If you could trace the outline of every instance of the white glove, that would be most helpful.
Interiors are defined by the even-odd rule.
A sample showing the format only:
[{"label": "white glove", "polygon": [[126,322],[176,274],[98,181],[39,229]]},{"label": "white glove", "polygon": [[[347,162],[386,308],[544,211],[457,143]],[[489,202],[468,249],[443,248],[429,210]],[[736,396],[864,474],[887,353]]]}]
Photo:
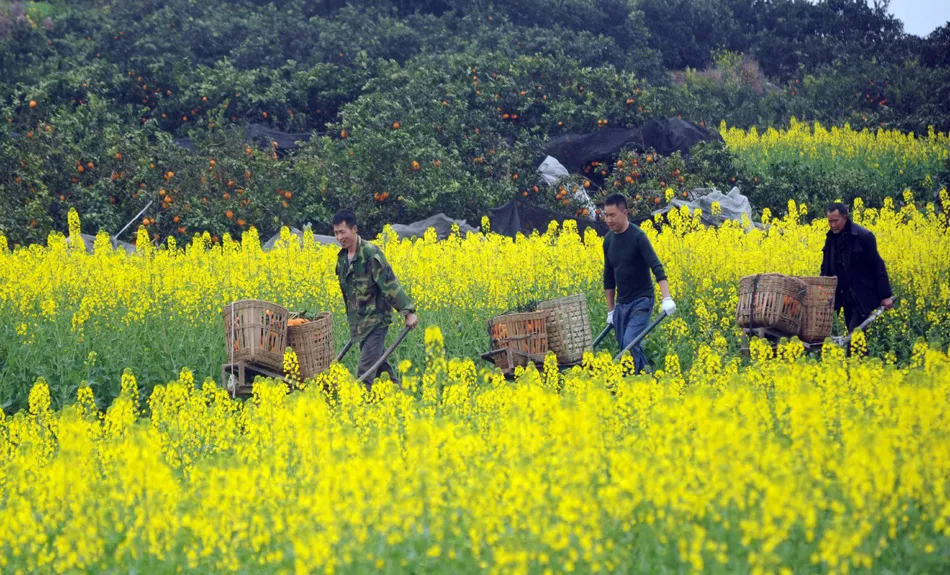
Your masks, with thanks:
[{"label": "white glove", "polygon": [[614,318],[613,320],[614,315],[614,311],[612,310],[608,311],[607,318],[607,324],[613,326],[614,324]]},{"label": "white glove", "polygon": [[663,299],[662,304],[662,311],[667,315],[672,315],[676,312],[676,307],[675,302],[670,298],[668,297]]}]

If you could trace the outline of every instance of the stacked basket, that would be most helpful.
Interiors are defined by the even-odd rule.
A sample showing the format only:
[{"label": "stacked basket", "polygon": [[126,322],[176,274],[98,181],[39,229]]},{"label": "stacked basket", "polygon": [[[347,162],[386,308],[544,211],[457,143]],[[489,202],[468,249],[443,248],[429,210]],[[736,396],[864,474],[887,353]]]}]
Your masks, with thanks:
[{"label": "stacked basket", "polygon": [[510,372],[514,367],[527,365],[529,361],[542,361],[549,348],[548,326],[552,312],[547,310],[525,313],[512,313],[492,318],[489,322],[488,326],[492,352],[505,349],[505,353],[494,354],[493,358],[497,367]]},{"label": "stacked basket", "polygon": [[550,310],[551,314],[547,328],[549,339],[550,350],[554,352],[561,364],[571,364],[578,363],[582,360],[584,352],[592,348],[592,341],[591,330],[586,298],[583,293],[539,303],[538,308],[542,310]]},{"label": "stacked basket", "polygon": [[834,303],[837,281],[837,277],[799,277],[806,285],[806,293],[804,301],[804,315],[799,334],[800,339],[804,342],[809,343],[821,342],[831,336],[835,314],[834,309]]},{"label": "stacked basket", "polygon": [[800,279],[780,274],[758,274],[758,275],[743,277],[740,281],[739,303],[737,310],[737,321],[740,327],[751,330],[760,329],[777,336],[793,336],[798,334],[801,327],[805,309],[804,302],[807,291],[807,284]]},{"label": "stacked basket", "polygon": [[310,379],[328,368],[334,357],[334,346],[332,314],[328,312],[322,312],[313,319],[301,318],[302,322],[292,320],[288,328],[288,343],[297,355],[302,380]]},{"label": "stacked basket", "polygon": [[242,362],[257,364],[282,371],[284,354],[287,338],[287,322],[290,314],[286,308],[272,303],[260,300],[241,300],[224,307],[223,315],[226,338],[228,358],[231,363]]}]

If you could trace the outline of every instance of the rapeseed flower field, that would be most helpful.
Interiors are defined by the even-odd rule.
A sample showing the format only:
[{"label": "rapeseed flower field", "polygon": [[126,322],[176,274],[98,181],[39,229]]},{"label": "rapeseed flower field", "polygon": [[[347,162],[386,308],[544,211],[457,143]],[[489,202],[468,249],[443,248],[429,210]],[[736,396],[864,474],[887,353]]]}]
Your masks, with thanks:
[{"label": "rapeseed flower field", "polygon": [[290,395],[285,384],[259,380],[252,400],[238,403],[211,380],[198,387],[189,369],[140,402],[137,380],[131,371],[122,374],[120,394],[102,414],[88,385],[79,388],[75,403],[59,412],[51,409],[50,385],[40,379],[30,390],[29,409],[0,420],[0,570],[6,573],[146,572],[151,573],[613,573],[765,573],[944,572],[950,560],[950,357],[919,343],[905,369],[866,356],[863,334],[853,341],[851,356],[828,342],[819,358],[804,358],[802,346],[792,341],[777,350],[753,343],[751,364],[741,369],[712,354],[686,374],[672,354],[655,376],[629,377],[630,364],[588,354],[583,365],[561,375],[553,364],[519,370],[513,382],[468,360],[446,359],[440,329],[426,329],[424,364],[397,389],[386,379],[368,395],[339,364]]},{"label": "rapeseed flower field", "polygon": [[143,231],[135,254],[115,251],[101,234],[90,254],[81,243],[79,215],[71,215],[69,236],[52,234],[47,245],[11,250],[0,236],[0,350],[0,571],[14,573],[146,572],[151,573],[475,573],[762,573],[943,572],[950,563],[950,255],[946,190],[936,203],[916,203],[909,193],[877,210],[855,205],[855,219],[875,232],[899,303],[845,350],[826,342],[819,355],[807,355],[797,339],[773,349],[753,339],[749,358],[741,357],[734,317],[739,277],[757,272],[816,275],[827,224],[792,202],[786,215],[707,228],[685,209],[642,224],[666,267],[679,311],[648,338],[656,373],[633,377],[629,357],[615,364],[608,353],[587,354],[582,365],[560,373],[551,355],[543,369],[518,369],[513,380],[473,359],[488,346],[485,320],[504,311],[562,295],[586,293],[594,326],[603,325],[601,240],[568,226],[513,240],[490,233],[399,241],[390,230],[376,238],[418,307],[423,324],[396,353],[403,387],[382,380],[368,394],[342,363],[291,390],[283,383],[259,379],[249,401],[235,400],[213,380],[225,358],[221,309],[235,299],[262,298],[296,309],[333,311],[338,349],[347,338],[333,266],[338,249],[285,233],[275,249],[264,252],[255,231],[213,246],[207,235],[155,249]]},{"label": "rapeseed flower field", "polygon": [[[238,240],[226,236],[214,246],[207,235],[196,235],[190,244],[179,247],[172,239],[160,249],[153,248],[143,230],[135,254],[112,250],[106,236],[100,236],[91,255],[81,248],[79,215],[73,214],[70,237],[52,233],[46,246],[34,245],[11,252],[0,237],[0,336],[3,364],[0,370],[0,406],[11,411],[27,406],[28,386],[40,376],[49,383],[54,407],[72,402],[79,382],[88,382],[103,407],[119,393],[118,376],[128,366],[136,370],[146,396],[153,385],[173,379],[183,367],[193,370],[199,379],[219,374],[226,357],[221,311],[228,302],[247,298],[272,301],[293,310],[330,311],[334,315],[337,350],[348,337],[334,265],[339,248],[316,243],[309,235],[296,242],[289,235],[272,250],[264,252],[253,228]],[[475,358],[488,348],[486,322],[493,316],[550,298],[585,293],[595,334],[605,323],[606,309],[602,287],[603,245],[596,235],[582,237],[570,223],[561,230],[553,224],[546,233],[512,239],[487,232],[437,241],[434,234],[415,241],[399,240],[389,231],[376,239],[419,311],[422,325],[441,327],[449,356]],[[650,335],[645,348],[656,365],[668,354],[676,354],[685,370],[711,349],[723,357],[737,357],[741,338],[735,319],[740,277],[769,271],[801,276],[818,275],[827,225],[818,209],[792,203],[782,219],[765,212],[761,222],[729,222],[718,228],[706,228],[686,208],[642,224],[664,265],[679,312]],[[908,361],[917,337],[944,347],[950,340],[950,240],[947,225],[950,198],[944,190],[938,202],[916,204],[909,193],[877,210],[855,205],[855,220],[875,233],[899,303],[869,330],[869,353],[891,363]],[[423,353],[422,330],[415,331],[401,346],[394,359],[419,362]]]}]

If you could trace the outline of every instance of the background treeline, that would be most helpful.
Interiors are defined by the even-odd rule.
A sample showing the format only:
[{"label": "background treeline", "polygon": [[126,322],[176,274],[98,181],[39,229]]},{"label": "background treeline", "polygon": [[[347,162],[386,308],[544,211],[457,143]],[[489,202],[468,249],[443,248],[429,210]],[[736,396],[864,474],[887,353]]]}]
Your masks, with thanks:
[{"label": "background treeline", "polygon": [[[354,206],[371,232],[386,223],[413,221],[440,211],[476,224],[489,208],[517,196],[571,213],[580,210],[555,189],[543,186],[535,171],[545,142],[552,136],[639,125],[650,118],[676,116],[718,130],[721,122],[744,129],[789,126],[790,120],[905,132],[950,131],[950,25],[923,39],[906,35],[883,3],[871,7],[863,0],[539,0],[459,1],[156,0],[0,2],[0,231],[16,242],[44,241],[51,229],[65,230],[68,208],[78,208],[87,233],[102,228],[114,233],[151,201],[142,221],[157,240],[206,230],[216,237],[255,225],[266,235],[283,226],[313,222],[319,231],[339,206]],[[620,188],[646,199],[663,195],[660,186],[739,185],[758,208],[782,209],[787,198],[809,201],[861,196],[872,205],[903,189],[868,189],[875,178],[817,179],[803,166],[743,161],[722,145],[703,145],[689,158],[663,158],[671,173],[650,174]],[[244,139],[244,129],[253,123],[284,132],[314,134],[292,152]],[[935,155],[928,156],[927,176],[886,181],[929,198],[948,178],[946,161],[931,170]],[[609,178],[589,191],[599,196],[611,191]],[[120,239],[135,238],[134,225]]]}]

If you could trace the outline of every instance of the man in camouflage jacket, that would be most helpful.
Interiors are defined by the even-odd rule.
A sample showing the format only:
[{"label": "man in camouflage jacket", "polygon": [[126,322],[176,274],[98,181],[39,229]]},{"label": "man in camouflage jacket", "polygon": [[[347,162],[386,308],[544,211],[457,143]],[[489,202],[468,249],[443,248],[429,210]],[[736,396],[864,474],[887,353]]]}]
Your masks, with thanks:
[{"label": "man in camouflage jacket", "polygon": [[[343,248],[339,252],[336,270],[347,311],[347,317],[352,339],[360,344],[360,357],[356,377],[362,376],[385,352],[385,339],[392,321],[393,308],[405,315],[406,326],[413,330],[418,324],[415,307],[406,294],[379,247],[364,240],[359,236],[354,212],[344,209],[336,214],[333,220],[334,235]],[[371,388],[371,380],[386,371],[393,381],[397,381],[393,367],[386,360],[366,385]]]}]

